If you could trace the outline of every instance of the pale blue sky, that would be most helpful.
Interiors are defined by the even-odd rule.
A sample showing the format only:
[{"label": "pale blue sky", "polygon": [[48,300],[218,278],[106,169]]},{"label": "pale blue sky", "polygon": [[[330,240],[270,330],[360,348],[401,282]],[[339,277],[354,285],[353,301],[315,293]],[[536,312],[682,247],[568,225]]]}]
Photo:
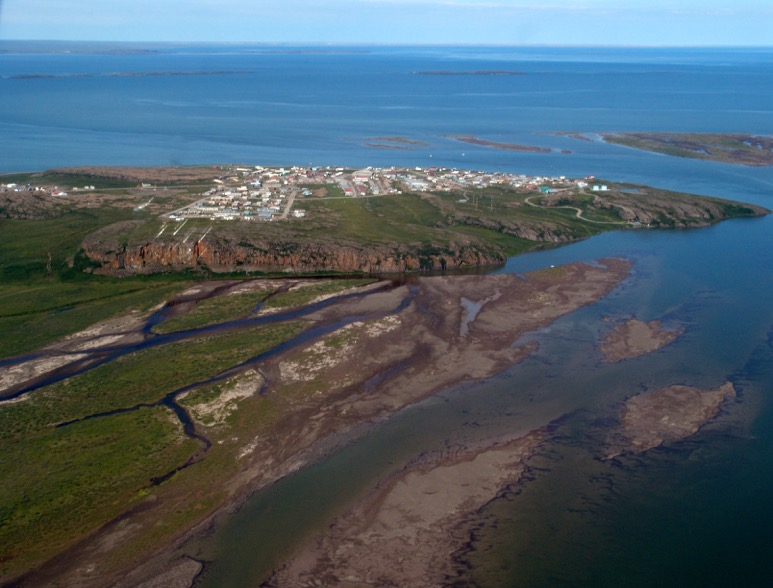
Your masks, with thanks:
[{"label": "pale blue sky", "polygon": [[467,44],[706,45],[773,45],[773,0],[267,0],[0,0],[0,39],[46,39],[81,40],[330,43]]}]

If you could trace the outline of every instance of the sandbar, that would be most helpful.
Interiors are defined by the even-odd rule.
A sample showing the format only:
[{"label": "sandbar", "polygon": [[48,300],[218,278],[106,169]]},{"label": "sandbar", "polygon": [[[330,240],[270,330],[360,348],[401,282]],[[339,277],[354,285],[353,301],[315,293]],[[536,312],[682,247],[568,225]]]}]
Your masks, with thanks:
[{"label": "sandbar", "polygon": [[602,337],[600,348],[606,362],[612,363],[641,356],[655,351],[673,342],[685,331],[681,328],[675,329],[665,329],[660,321],[656,320],[645,322],[632,318],[623,323],[615,326]]},{"label": "sandbar", "polygon": [[736,396],[735,389],[731,382],[726,382],[717,388],[708,390],[688,386],[678,385],[664,387],[634,396],[627,401],[624,407],[619,430],[615,431],[610,439],[607,457],[611,458],[624,453],[640,453],[659,446],[665,443],[686,438],[694,434],[708,421],[716,416],[725,400]]},{"label": "sandbar", "polygon": [[263,586],[319,586],[321,580],[326,585],[349,586],[369,585],[376,586],[428,587],[447,585],[448,577],[454,575],[453,555],[469,541],[470,533],[465,524],[466,519],[497,497],[506,487],[518,482],[525,470],[527,461],[544,437],[544,433],[537,431],[513,440],[496,442],[488,447],[449,452],[444,455],[425,457],[384,482],[334,523],[328,531],[304,548],[298,555],[276,572]]},{"label": "sandbar", "polygon": [[509,151],[515,151],[541,153],[549,153],[553,151],[548,148],[520,144],[506,143],[491,141],[468,135],[451,135],[448,137],[466,143],[474,145]]}]

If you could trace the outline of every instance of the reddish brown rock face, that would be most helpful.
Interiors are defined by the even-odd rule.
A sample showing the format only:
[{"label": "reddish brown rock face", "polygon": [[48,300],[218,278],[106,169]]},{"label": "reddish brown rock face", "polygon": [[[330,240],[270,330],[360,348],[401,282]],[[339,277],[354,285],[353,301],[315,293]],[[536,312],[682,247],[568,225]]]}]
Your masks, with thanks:
[{"label": "reddish brown rock face", "polygon": [[203,266],[214,272],[224,272],[244,270],[269,272],[282,271],[304,272],[327,271],[381,273],[400,273],[406,271],[455,269],[494,266],[504,262],[506,257],[500,253],[469,245],[451,245],[441,254],[425,254],[402,247],[377,246],[371,248],[313,243],[263,243],[237,244],[225,240],[211,241],[207,240],[189,243],[173,242],[150,242],[139,245],[128,245],[118,251],[108,246],[86,245],[85,252],[88,257],[101,265],[100,272],[152,273],[156,271],[189,269]]}]

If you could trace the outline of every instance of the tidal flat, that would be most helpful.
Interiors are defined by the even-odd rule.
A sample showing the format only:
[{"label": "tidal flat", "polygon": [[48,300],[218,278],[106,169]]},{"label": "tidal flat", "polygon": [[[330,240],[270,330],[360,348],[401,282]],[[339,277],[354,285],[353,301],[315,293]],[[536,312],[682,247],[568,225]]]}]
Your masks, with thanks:
[{"label": "tidal flat", "polygon": [[[153,334],[134,316],[97,325],[46,352],[51,359],[79,348],[78,362],[93,360],[96,366],[46,386],[45,375],[34,370],[37,384],[20,390],[26,401],[0,406],[16,451],[7,465],[31,459],[31,451],[51,451],[66,437],[76,443],[83,431],[106,452],[97,454],[82,445],[78,458],[90,462],[89,471],[101,470],[103,484],[84,494],[65,490],[86,483],[83,468],[39,461],[40,471],[20,477],[6,471],[5,501],[15,514],[7,532],[28,538],[6,555],[7,571],[27,563],[29,554],[54,558],[22,581],[22,585],[37,585],[56,578],[71,585],[102,585],[111,577],[130,586],[158,573],[181,557],[173,548],[218,512],[240,503],[246,495],[317,459],[335,439],[459,382],[489,377],[530,354],[531,345],[512,346],[521,336],[605,295],[628,274],[629,264],[623,259],[606,259],[595,265],[575,264],[520,275],[417,277],[404,283],[378,282],[366,286],[330,280],[322,296],[320,281],[269,282],[279,308],[214,325]],[[29,485],[56,478],[68,498],[69,517],[34,498]],[[221,287],[189,290],[178,297],[191,301],[199,292],[202,303],[214,295],[227,301],[254,293],[243,281]],[[139,445],[129,454],[115,445],[114,424],[143,417],[132,429]],[[477,301],[481,308],[470,318],[464,299]],[[136,570],[122,581],[113,573],[128,566]],[[140,566],[150,551],[164,554]],[[292,302],[283,311],[279,301],[284,295]],[[119,482],[110,471],[132,476]],[[131,464],[116,459],[120,455],[131,456]],[[51,528],[42,536],[31,528]],[[297,295],[309,288],[311,298]],[[5,370],[25,365],[23,360]]]}]

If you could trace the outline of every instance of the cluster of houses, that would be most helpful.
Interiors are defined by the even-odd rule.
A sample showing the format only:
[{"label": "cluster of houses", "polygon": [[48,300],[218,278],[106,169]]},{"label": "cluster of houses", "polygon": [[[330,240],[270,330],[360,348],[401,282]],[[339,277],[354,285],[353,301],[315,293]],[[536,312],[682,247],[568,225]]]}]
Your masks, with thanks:
[{"label": "cluster of houses", "polygon": [[[0,184],[0,192],[32,192],[49,195],[56,197],[68,196],[68,193],[57,186],[43,185],[37,185],[30,183],[26,183],[22,185],[15,183],[8,183],[6,184]],[[85,191],[91,191],[95,190],[95,186],[91,185],[80,187],[73,187],[72,192]]]},{"label": "cluster of houses", "polygon": [[5,184],[0,184],[0,192],[32,192],[42,194],[57,196],[66,196],[67,192],[61,191],[57,186],[40,186],[28,183],[22,185],[15,183],[9,183]]},{"label": "cluster of houses", "polygon": [[501,173],[441,168],[417,168],[410,170],[403,170],[397,177],[405,188],[414,191],[455,191],[473,188],[485,188],[491,186],[497,186],[529,192],[536,191],[548,192],[573,187],[584,188],[588,186],[587,180],[593,177],[582,180],[569,179],[564,176],[553,177],[545,176],[530,176],[522,174]]},{"label": "cluster of houses", "polygon": [[269,170],[259,166],[253,167],[236,167],[228,168],[222,177],[214,180],[214,186],[202,194],[200,199],[193,203],[168,215],[171,220],[180,220],[188,218],[208,218],[214,220],[272,220],[284,210],[291,195],[295,197],[295,185],[288,180],[289,172],[282,168]]},{"label": "cluster of houses", "polygon": [[385,195],[399,192],[393,186],[396,173],[369,168],[361,170],[327,167],[292,167],[288,168],[242,167],[231,166],[225,169],[226,173],[221,178],[214,180],[214,186],[201,195],[201,199],[166,216],[171,220],[181,220],[189,218],[208,218],[214,220],[250,220],[271,221],[289,217],[300,218],[305,216],[305,210],[297,207],[299,199],[319,196],[348,198]]},{"label": "cluster of houses", "polygon": [[301,199],[315,197],[338,198],[357,198],[426,191],[456,191],[497,185],[527,191],[551,191],[576,186],[582,188],[589,186],[586,181],[568,179],[563,176],[550,177],[441,168],[379,168],[369,167],[357,170],[339,167],[309,167],[297,166],[286,168],[247,167],[229,166],[221,178],[214,180],[214,186],[200,196],[199,200],[168,215],[169,220],[181,220],[191,218],[207,218],[213,220],[251,220],[268,221],[284,219],[290,216],[297,218],[305,216],[305,210],[297,206]]}]

